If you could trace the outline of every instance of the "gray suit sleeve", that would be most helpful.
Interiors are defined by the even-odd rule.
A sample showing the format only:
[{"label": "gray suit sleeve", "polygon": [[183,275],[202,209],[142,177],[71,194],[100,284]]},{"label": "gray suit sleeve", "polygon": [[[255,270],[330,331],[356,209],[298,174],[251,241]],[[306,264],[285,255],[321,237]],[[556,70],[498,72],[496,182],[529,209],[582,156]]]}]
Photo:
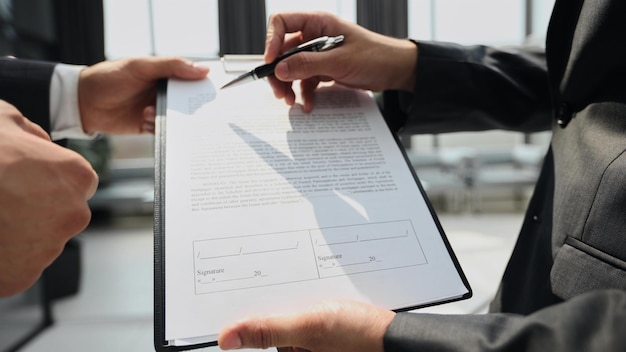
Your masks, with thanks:
[{"label": "gray suit sleeve", "polygon": [[50,84],[56,63],[38,61],[4,58],[0,58],[0,99],[8,102],[15,106],[21,113],[32,121],[38,124],[48,132],[50,132],[50,110],[49,105]]},{"label": "gray suit sleeve", "polygon": [[461,352],[532,351],[626,351],[626,292],[619,290],[604,290],[581,295],[566,302],[540,310],[533,314],[525,316],[497,313],[478,315],[445,315],[410,313],[398,313],[383,337],[385,352],[415,351],[457,351]]}]

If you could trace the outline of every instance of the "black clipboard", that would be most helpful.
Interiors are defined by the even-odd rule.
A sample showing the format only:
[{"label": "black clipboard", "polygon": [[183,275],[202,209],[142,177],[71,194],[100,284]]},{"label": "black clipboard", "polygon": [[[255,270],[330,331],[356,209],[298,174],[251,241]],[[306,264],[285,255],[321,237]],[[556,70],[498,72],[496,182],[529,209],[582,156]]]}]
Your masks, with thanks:
[{"label": "black clipboard", "polygon": [[[213,341],[187,345],[170,345],[165,338],[165,238],[165,223],[164,210],[166,205],[165,192],[165,167],[166,163],[165,154],[167,143],[165,122],[167,118],[166,114],[167,106],[167,80],[160,80],[158,84],[157,91],[155,143],[155,167],[154,212],[154,346],[156,351],[162,352],[190,350],[208,347],[217,346],[217,341]],[[471,298],[473,294],[471,287],[446,236],[433,207],[414,169],[410,167],[412,175],[423,197],[446,248],[463,284],[468,291],[462,296],[440,301],[414,306],[393,310],[397,312],[402,312],[459,301]],[[405,162],[410,165],[410,161],[398,136],[394,133],[395,141],[402,153]]]},{"label": "black clipboard", "polygon": [[155,134],[155,162],[154,215],[153,225],[154,237],[154,282],[154,346],[156,351],[181,351],[216,346],[217,342],[213,342],[184,346],[171,346],[165,338],[165,218],[164,214],[165,202],[165,164],[166,132],[165,128],[167,93],[167,80],[160,80],[157,85],[156,119]]}]

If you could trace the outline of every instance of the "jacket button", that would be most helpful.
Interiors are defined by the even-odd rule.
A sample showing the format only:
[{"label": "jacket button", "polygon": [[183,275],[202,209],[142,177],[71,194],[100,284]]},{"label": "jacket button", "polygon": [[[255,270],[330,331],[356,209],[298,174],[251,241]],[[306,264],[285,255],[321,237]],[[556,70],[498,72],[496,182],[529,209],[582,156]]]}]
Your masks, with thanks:
[{"label": "jacket button", "polygon": [[567,125],[576,114],[572,111],[571,107],[567,103],[563,102],[564,103],[561,103],[557,111],[557,123],[561,128],[565,128]]}]

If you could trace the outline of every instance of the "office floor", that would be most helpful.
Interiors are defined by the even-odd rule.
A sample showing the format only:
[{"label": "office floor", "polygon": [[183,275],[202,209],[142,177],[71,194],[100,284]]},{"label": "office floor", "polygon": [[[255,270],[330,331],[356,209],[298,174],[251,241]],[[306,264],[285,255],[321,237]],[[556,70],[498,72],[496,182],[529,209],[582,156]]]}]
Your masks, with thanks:
[{"label": "office floor", "polygon": [[[118,216],[107,221],[94,223],[80,236],[83,265],[80,291],[77,295],[57,301],[52,308],[56,323],[23,348],[24,352],[62,351],[66,352],[83,351],[99,352],[110,351],[153,351],[152,312],[152,259],[152,216]],[[522,222],[523,213],[511,212],[495,214],[445,214],[440,216],[440,220],[474,291],[474,298],[427,309],[423,311],[447,313],[465,313],[484,312],[496,288]],[[218,348],[206,349],[215,352]]]}]

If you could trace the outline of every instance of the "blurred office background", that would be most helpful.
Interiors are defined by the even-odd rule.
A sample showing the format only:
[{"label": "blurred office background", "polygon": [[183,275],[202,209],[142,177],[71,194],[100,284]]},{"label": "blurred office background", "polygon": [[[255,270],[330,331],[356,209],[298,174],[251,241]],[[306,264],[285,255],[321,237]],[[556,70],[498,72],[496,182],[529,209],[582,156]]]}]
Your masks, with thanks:
[{"label": "blurred office background", "polygon": [[[532,50],[541,50],[549,17],[554,0],[297,0],[0,0],[0,54],[81,64],[92,64],[102,60],[144,55],[181,55],[197,60],[215,59],[225,54],[262,54],[266,22],[270,13],[297,10],[317,10],[328,11],[382,33],[398,37],[500,46],[524,46]],[[89,159],[101,176],[101,186],[91,202],[94,218],[88,229],[74,240],[37,286],[22,295],[0,300],[0,350],[39,351],[151,351],[152,347],[152,221],[154,136],[104,136],[94,141],[67,141],[68,145]],[[475,291],[475,297],[467,301],[429,309],[436,312],[465,313],[483,312],[496,287],[520,226],[524,210],[550,137],[549,132],[527,134],[503,131],[400,136],[408,155],[437,211],[443,226]]]},{"label": "blurred office background", "polygon": [[[182,0],[178,1],[140,1],[104,0],[105,44],[106,57],[112,59],[138,55],[183,55],[197,59],[214,58],[224,54],[259,54],[263,51],[265,23],[268,15],[275,12],[297,10],[321,10],[334,13],[348,20],[389,35],[427,40],[439,40],[470,44],[482,43],[497,46],[528,46],[541,48],[553,0],[410,0],[406,1],[346,0],[293,1],[285,0],[245,1],[247,7],[231,1]],[[486,210],[490,208],[515,207],[522,209],[528,187],[534,183],[538,166],[549,141],[549,133],[525,134],[501,131],[429,135],[401,136],[415,166],[421,170],[420,175],[433,200],[442,211]],[[128,159],[133,159],[137,166],[141,161],[150,166],[150,160],[140,160],[152,155],[152,136],[111,136],[113,158],[119,166],[128,165]]]}]

